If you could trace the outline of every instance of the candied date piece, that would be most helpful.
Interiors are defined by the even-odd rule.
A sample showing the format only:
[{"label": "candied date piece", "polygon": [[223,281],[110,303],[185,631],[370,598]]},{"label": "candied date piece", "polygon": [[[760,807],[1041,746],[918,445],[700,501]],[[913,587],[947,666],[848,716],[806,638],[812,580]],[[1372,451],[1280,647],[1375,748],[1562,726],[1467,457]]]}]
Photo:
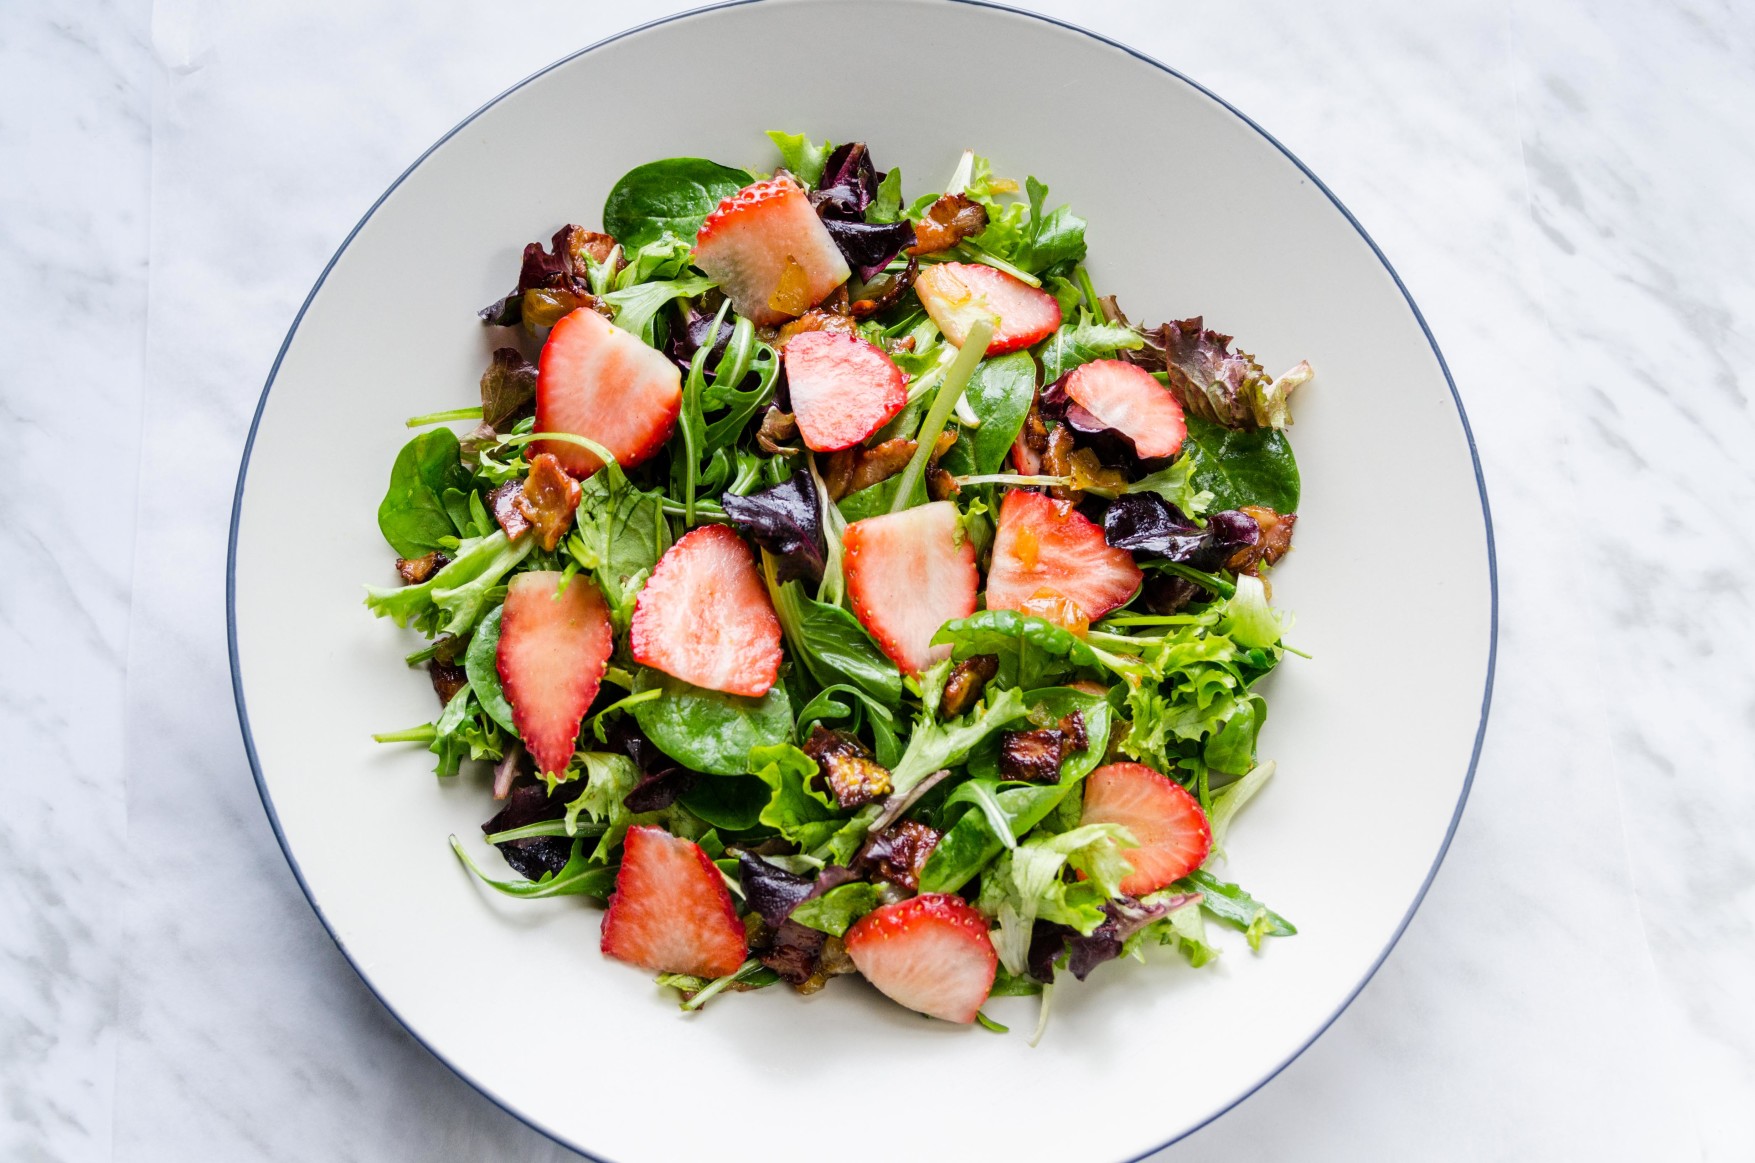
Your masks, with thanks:
[{"label": "candied date piece", "polygon": [[941,836],[939,832],[917,821],[906,820],[869,837],[855,861],[855,868],[869,873],[873,879],[885,881],[911,893],[918,890],[920,873]]},{"label": "candied date piece", "polygon": [[1088,748],[1088,737],[1082,713],[1074,709],[1054,726],[1022,731],[1003,732],[1001,736],[999,766],[1002,778],[1037,783],[1057,783],[1060,778],[1060,767],[1067,755]]},{"label": "candied date piece", "polygon": [[824,472],[824,482],[831,500],[837,501],[846,496],[882,482],[905,468],[917,447],[913,439],[896,438],[884,441],[872,447],[856,447],[829,454]]},{"label": "candied date piece", "polygon": [[515,502],[522,493],[524,485],[518,481],[507,481],[488,492],[488,506],[498,523],[509,539],[515,540],[528,531],[532,524]]},{"label": "candied date piece", "polygon": [[[532,782],[514,787],[501,810],[481,826],[484,834],[492,834],[547,820],[560,819],[565,816],[569,792],[559,788],[552,796],[542,784]],[[526,879],[538,880],[544,875],[561,871],[569,860],[574,840],[564,837],[536,837],[507,841],[497,845],[508,865]]]},{"label": "candied date piece", "polygon": [[819,771],[812,785],[832,795],[842,809],[858,807],[889,794],[892,786],[890,772],[873,760],[868,750],[854,737],[816,724],[802,749],[818,763]]},{"label": "candied date piece", "polygon": [[954,718],[963,715],[980,699],[988,682],[997,675],[999,658],[995,655],[976,655],[955,664],[947,678],[941,697],[939,712],[941,718]]},{"label": "candied date piece", "polygon": [[1254,542],[1236,550],[1225,563],[1225,567],[1235,572],[1259,575],[1262,568],[1273,566],[1282,558],[1289,548],[1297,518],[1295,514],[1281,514],[1265,506],[1244,506],[1237,511],[1254,521],[1259,531],[1259,536]]}]

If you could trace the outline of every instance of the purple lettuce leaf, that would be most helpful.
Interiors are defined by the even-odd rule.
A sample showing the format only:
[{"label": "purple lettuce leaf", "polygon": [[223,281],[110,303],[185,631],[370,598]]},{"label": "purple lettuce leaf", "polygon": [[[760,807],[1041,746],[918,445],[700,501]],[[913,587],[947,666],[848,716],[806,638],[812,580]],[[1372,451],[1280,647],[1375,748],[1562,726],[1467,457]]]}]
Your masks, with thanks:
[{"label": "purple lettuce leaf", "polygon": [[[565,793],[550,795],[543,785],[533,782],[514,787],[501,810],[482,825],[483,834],[492,834],[544,821],[565,818],[568,797]],[[535,837],[508,841],[496,845],[508,865],[526,879],[534,881],[547,874],[558,873],[568,862],[574,841],[568,837]]]},{"label": "purple lettuce leaf", "polygon": [[1236,551],[1254,545],[1261,534],[1256,520],[1236,509],[1210,515],[1202,528],[1172,505],[1154,493],[1137,493],[1117,497],[1106,509],[1101,520],[1108,545],[1150,555],[1210,572],[1219,569]]},{"label": "purple lettuce leaf", "polygon": [[823,224],[847,261],[862,281],[868,282],[877,277],[902,250],[914,244],[915,234],[913,225],[905,220],[893,223],[873,223],[824,218]]},{"label": "purple lettuce leaf", "polygon": [[761,547],[776,555],[779,560],[778,578],[783,581],[800,578],[816,581],[822,577],[825,566],[827,547],[822,527],[819,495],[810,472],[800,471],[780,484],[744,496],[724,495],[719,502],[731,521]]}]

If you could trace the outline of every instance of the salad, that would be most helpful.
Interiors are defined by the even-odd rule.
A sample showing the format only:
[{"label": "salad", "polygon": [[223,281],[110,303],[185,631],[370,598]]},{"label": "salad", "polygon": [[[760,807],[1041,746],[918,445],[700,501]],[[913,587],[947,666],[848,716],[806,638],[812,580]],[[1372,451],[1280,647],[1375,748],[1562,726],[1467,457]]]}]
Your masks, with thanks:
[{"label": "salad", "polygon": [[499,346],[480,381],[480,404],[413,418],[377,516],[403,584],[368,588],[369,609],[427,638],[407,661],[427,669],[441,708],[432,722],[377,739],[426,745],[442,778],[491,763],[494,811],[482,830],[511,873],[490,874],[455,836],[456,855],[488,885],[515,898],[577,895],[604,901],[601,952],[652,973],[692,1011],[719,994],[785,983],[805,994],[854,973],[900,1004],[944,1021],[998,1026],[981,1012],[989,996],[1040,994],[1039,1039],[1056,982],[1165,944],[1198,968],[1216,957],[1214,925],[1240,930],[1253,950],[1296,929],[1217,870],[1234,816],[1274,772],[1255,752],[1268,709],[1259,685],[1289,651],[1265,575],[1289,549],[1299,497],[1288,398],[1312,373],[1305,363],[1276,378],[1199,318],[1136,326],[1085,268],[1087,224],[1031,176],[1022,189],[965,152],[944,187],[905,201],[900,170],[878,171],[867,147],[771,132],[780,165],[769,175],[695,158],[668,158],[632,169],[608,194],[599,232],[572,225],[525,249],[515,288],[480,314]]}]

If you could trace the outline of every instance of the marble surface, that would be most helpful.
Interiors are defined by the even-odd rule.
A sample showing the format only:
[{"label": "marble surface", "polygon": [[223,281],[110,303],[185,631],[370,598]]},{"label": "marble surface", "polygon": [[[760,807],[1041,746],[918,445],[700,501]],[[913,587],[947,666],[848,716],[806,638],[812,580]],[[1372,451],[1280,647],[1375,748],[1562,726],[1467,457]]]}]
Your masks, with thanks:
[{"label": "marble surface", "polygon": [[[1755,171],[1755,10],[1730,3],[1553,3],[1041,0],[1031,6],[1134,44],[1214,88],[1270,129],[1330,184],[1387,251],[1430,320],[1467,402],[1492,495],[1503,594],[1499,685],[1471,804],[1426,903],[1374,981],[1314,1048],[1246,1103],[1163,1154],[1162,1159],[1740,1159],[1755,1139],[1755,885],[1751,575],[1755,506],[1749,368],[1755,352],[1755,244],[1746,192]],[[328,941],[282,860],[250,782],[231,704],[222,614],[225,537],[238,451],[261,384],[298,303],[350,226],[411,158],[505,85],[582,44],[683,5],[391,3],[17,0],[0,15],[0,411],[13,438],[0,462],[0,727],[11,744],[0,808],[0,1158],[27,1160],[557,1160],[571,1158],[451,1076],[379,1007]]]}]

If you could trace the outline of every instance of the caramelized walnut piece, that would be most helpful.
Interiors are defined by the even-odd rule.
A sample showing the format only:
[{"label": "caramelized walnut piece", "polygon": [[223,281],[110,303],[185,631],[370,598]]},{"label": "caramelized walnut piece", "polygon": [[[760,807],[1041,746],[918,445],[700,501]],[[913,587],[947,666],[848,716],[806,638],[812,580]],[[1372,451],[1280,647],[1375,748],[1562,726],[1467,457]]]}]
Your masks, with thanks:
[{"label": "caramelized walnut piece", "polygon": [[575,512],[582,498],[582,489],[579,483],[561,467],[558,459],[549,453],[539,453],[530,461],[530,469],[521,493],[512,498],[513,507],[531,524],[544,551],[553,551],[572,526]]},{"label": "caramelized walnut piece", "polygon": [[917,821],[907,820],[870,836],[855,861],[855,867],[868,872],[876,880],[885,881],[911,893],[918,890],[920,873],[941,836],[939,832]]},{"label": "caramelized walnut piece", "polygon": [[514,501],[523,493],[523,483],[519,481],[507,481],[488,493],[488,505],[497,522],[510,540],[516,540],[530,529],[531,523]]},{"label": "caramelized walnut piece", "polygon": [[826,310],[819,307],[808,311],[803,315],[779,327],[775,347],[782,350],[793,339],[808,332],[825,331],[849,335],[857,335],[857,324],[850,316]]},{"label": "caramelized walnut piece", "polygon": [[915,227],[916,243],[905,252],[912,256],[920,256],[950,249],[967,237],[981,233],[989,223],[986,208],[963,193],[941,195],[927,210]]},{"label": "caramelized walnut piece", "polygon": [[[1073,455],[1075,450],[1073,432],[1065,423],[1057,426],[1047,435],[1046,448],[1042,457],[1042,472],[1048,475],[1066,477],[1073,475]],[[1084,497],[1082,491],[1068,487],[1056,486],[1050,489],[1050,494],[1058,500],[1076,503]]]},{"label": "caramelized walnut piece", "polygon": [[1239,550],[1225,563],[1226,568],[1234,572],[1258,575],[1262,567],[1271,567],[1281,559],[1289,548],[1297,518],[1296,514],[1281,514],[1266,506],[1243,506],[1240,511],[1254,520],[1260,532],[1254,543]]},{"label": "caramelized walnut piece", "polygon": [[[851,314],[858,319],[868,318],[894,305],[915,281],[919,270],[919,260],[910,254],[904,271],[884,273],[864,285],[860,298],[850,304]],[[889,351],[912,351],[914,344],[913,336],[909,336],[888,342]]]},{"label": "caramelized walnut piece", "polygon": [[869,448],[854,447],[830,454],[824,466],[824,482],[831,500],[837,501],[850,494],[875,485],[903,470],[913,455],[916,445],[914,440],[896,438]]},{"label": "caramelized walnut piece", "polygon": [[460,689],[468,684],[467,674],[462,667],[433,659],[428,665],[430,680],[442,706],[447,705]]},{"label": "caramelized walnut piece", "polygon": [[397,558],[395,568],[404,582],[411,585],[424,583],[435,573],[449,563],[449,558],[441,552],[434,551],[414,559]]},{"label": "caramelized walnut piece", "polygon": [[953,718],[963,715],[979,700],[987,684],[998,672],[998,657],[994,655],[976,655],[955,664],[949,674],[942,693],[939,711],[941,718]]},{"label": "caramelized walnut piece", "polygon": [[758,447],[768,455],[795,456],[800,450],[797,446],[786,443],[795,439],[799,432],[793,415],[771,405],[765,413],[756,437]]},{"label": "caramelized walnut piece", "polygon": [[1042,471],[1042,459],[1049,446],[1049,430],[1040,413],[1038,400],[1033,400],[1027,413],[1019,435],[1013,446],[1012,455],[1014,466],[1021,474],[1034,475]]},{"label": "caramelized walnut piece", "polygon": [[955,444],[958,437],[955,429],[947,428],[937,437],[925,477],[929,496],[933,501],[953,499],[961,491],[952,474],[939,466],[938,462]]}]

